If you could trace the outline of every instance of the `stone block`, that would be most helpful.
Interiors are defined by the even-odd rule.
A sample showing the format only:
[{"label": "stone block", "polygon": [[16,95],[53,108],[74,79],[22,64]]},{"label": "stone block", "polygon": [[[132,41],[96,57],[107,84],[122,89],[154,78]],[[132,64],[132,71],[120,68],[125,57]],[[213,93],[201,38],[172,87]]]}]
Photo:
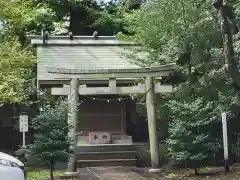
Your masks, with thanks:
[{"label": "stone block", "polygon": [[92,133],[89,133],[89,144],[110,144],[111,142],[111,137],[110,133],[104,132],[96,132]]},{"label": "stone block", "polygon": [[74,180],[75,180],[79,179],[80,175],[80,173],[76,172],[65,172],[64,174],[60,176],[60,179],[65,180],[69,179]]},{"label": "stone block", "polygon": [[132,136],[124,135],[114,135],[113,134],[112,139],[113,144],[132,144]]},{"label": "stone block", "polygon": [[78,135],[77,138],[77,146],[79,146],[89,144],[89,136],[87,135]]}]

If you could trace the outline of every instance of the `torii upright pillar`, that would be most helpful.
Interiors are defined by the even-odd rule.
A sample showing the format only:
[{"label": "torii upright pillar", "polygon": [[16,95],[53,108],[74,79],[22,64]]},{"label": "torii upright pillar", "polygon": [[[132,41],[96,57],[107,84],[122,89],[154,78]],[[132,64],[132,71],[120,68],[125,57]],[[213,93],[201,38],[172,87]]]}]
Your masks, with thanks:
[{"label": "torii upright pillar", "polygon": [[152,172],[158,172],[159,170],[159,149],[158,138],[156,121],[154,97],[154,89],[153,78],[151,77],[146,77],[145,81],[146,89],[146,105],[147,111],[148,125],[149,133],[150,151],[151,157],[152,169],[149,170]]},{"label": "torii upright pillar", "polygon": [[78,107],[79,93],[78,95],[79,87],[79,79],[77,78],[72,78],[70,84],[70,94],[68,97],[68,114],[69,112],[68,119],[68,124],[71,126],[69,131],[68,136],[72,141],[70,148],[73,152],[73,153],[69,160],[68,166],[67,173],[72,173],[76,172],[76,155],[75,151],[77,143],[76,135],[76,131],[78,119]]}]

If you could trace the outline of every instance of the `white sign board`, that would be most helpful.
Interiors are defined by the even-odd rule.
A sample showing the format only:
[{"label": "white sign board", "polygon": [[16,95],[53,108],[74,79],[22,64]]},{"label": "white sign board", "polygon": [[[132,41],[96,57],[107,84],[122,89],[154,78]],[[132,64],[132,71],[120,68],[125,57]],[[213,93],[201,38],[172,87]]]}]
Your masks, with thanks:
[{"label": "white sign board", "polygon": [[92,132],[94,133],[89,133],[89,144],[109,144],[111,140],[110,139],[110,134],[106,132]]},{"label": "white sign board", "polygon": [[28,132],[28,116],[26,115],[20,115],[20,124],[19,122],[20,126],[20,132]]},{"label": "white sign board", "polygon": [[222,113],[222,124],[223,138],[224,155],[225,160],[229,159],[228,158],[228,142],[227,127],[227,118],[226,113]]}]

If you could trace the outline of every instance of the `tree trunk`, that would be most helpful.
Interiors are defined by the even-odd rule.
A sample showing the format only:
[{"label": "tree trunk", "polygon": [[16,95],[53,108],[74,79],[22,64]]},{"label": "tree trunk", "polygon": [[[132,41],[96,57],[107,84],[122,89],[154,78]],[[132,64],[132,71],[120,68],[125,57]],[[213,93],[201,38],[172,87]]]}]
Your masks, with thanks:
[{"label": "tree trunk", "polygon": [[[223,11],[226,11],[226,5],[219,8],[220,20],[221,23],[222,21],[222,34],[224,45],[224,49],[225,59],[227,66],[228,73],[229,75],[239,88],[240,88],[240,72],[238,71],[237,62],[236,58],[234,54],[233,37],[233,32],[231,28],[231,24],[230,24],[228,19],[226,16],[226,12]],[[240,100],[239,96],[240,92],[237,92],[236,97],[236,103],[240,108]],[[233,11],[232,8],[231,11]],[[232,13],[233,15],[233,12]]]},{"label": "tree trunk", "polygon": [[50,179],[53,180],[54,180],[53,172],[54,170],[54,162],[52,160],[50,163]]},{"label": "tree trunk", "polygon": [[[225,64],[227,64],[227,70],[229,75],[236,84],[239,90],[240,86],[240,73],[238,70],[237,63],[238,65],[237,60],[234,54],[233,39],[233,34],[237,34],[239,30],[237,26],[235,18],[233,9],[230,4],[228,0],[222,1],[224,0],[212,0],[213,7],[218,11],[218,15],[221,29],[222,36],[224,44]],[[238,91],[237,93],[236,100],[236,104],[240,107],[239,95],[240,93]]]},{"label": "tree trunk", "polygon": [[238,90],[236,94],[236,103],[239,108],[240,106],[240,91]]}]

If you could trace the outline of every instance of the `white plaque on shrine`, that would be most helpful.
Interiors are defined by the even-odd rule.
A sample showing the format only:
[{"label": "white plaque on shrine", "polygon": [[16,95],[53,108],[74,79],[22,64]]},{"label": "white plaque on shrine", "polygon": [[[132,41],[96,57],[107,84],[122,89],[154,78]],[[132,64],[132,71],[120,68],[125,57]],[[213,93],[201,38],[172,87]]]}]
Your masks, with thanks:
[{"label": "white plaque on shrine", "polygon": [[111,141],[110,137],[110,133],[104,132],[95,132],[93,133],[89,133],[89,144],[109,144]]}]

